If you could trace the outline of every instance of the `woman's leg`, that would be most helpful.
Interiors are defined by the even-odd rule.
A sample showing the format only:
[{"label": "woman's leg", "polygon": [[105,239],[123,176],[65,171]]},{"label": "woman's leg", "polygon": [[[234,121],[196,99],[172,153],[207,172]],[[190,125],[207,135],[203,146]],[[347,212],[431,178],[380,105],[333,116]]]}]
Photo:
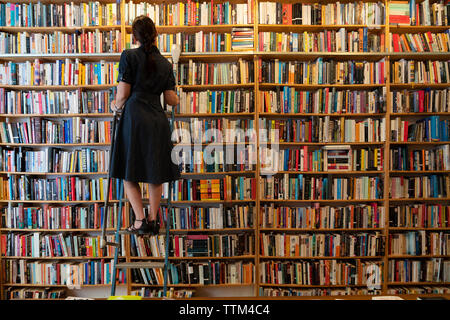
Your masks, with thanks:
[{"label": "woman's leg", "polygon": [[139,220],[143,220],[145,217],[143,208],[141,190],[139,184],[135,182],[129,181],[124,181],[124,186],[125,192],[127,197],[131,203],[133,210],[135,214],[135,218],[134,227],[136,228],[140,228],[142,223],[142,221],[136,221]]},{"label": "woman's leg", "polygon": [[156,220],[157,215],[160,204],[160,202],[162,194],[162,184],[151,184],[150,182],[149,187],[149,196],[150,210],[148,219],[151,221]]}]

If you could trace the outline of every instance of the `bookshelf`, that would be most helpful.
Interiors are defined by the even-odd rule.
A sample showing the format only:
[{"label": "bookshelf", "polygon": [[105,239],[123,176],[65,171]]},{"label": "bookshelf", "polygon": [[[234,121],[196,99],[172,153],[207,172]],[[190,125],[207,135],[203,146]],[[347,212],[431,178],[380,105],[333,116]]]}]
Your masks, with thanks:
[{"label": "bookshelf", "polygon": [[[244,62],[253,63],[252,81],[214,84],[182,84],[178,86],[183,93],[200,94],[204,92],[253,92],[253,109],[228,112],[184,112],[175,114],[176,122],[203,121],[253,121],[253,127],[258,131],[265,121],[276,121],[320,119],[336,123],[354,119],[355,124],[370,119],[384,122],[385,137],[377,136],[375,140],[348,141],[340,139],[325,141],[279,141],[280,150],[298,150],[306,146],[310,154],[327,146],[349,146],[352,152],[379,149],[383,158],[382,167],[350,170],[330,171],[307,168],[303,170],[281,168],[274,177],[294,177],[299,174],[308,179],[331,179],[327,182],[369,178],[379,178],[382,183],[379,196],[342,199],[327,198],[281,199],[270,199],[263,194],[263,182],[267,177],[262,167],[262,158],[257,157],[254,168],[241,170],[235,169],[216,172],[182,172],[182,178],[188,180],[210,180],[231,177],[236,180],[242,177],[255,179],[255,198],[216,200],[185,200],[177,199],[172,202],[179,211],[186,210],[186,216],[218,208],[253,208],[252,225],[218,228],[201,227],[189,230],[186,226],[172,228],[174,236],[225,236],[240,234],[253,235],[253,252],[227,257],[169,257],[170,261],[177,267],[189,263],[191,267],[216,264],[231,268],[232,264],[253,266],[253,276],[242,283],[232,283],[228,280],[209,284],[179,282],[168,287],[181,294],[195,293],[198,288],[210,288],[220,293],[223,288],[249,289],[255,297],[289,295],[282,298],[295,299],[317,298],[330,299],[335,295],[347,295],[351,298],[370,298],[363,273],[374,266],[379,267],[381,279],[379,290],[370,293],[396,295],[412,299],[418,294],[433,296],[444,294],[449,297],[449,275],[442,281],[423,279],[412,281],[394,280],[390,275],[395,261],[417,261],[432,264],[435,259],[442,259],[441,267],[449,272],[449,253],[416,255],[389,253],[389,238],[394,235],[423,232],[427,235],[441,232],[448,237],[450,194],[442,197],[391,198],[391,178],[413,178],[434,175],[448,177],[450,168],[424,169],[392,168],[391,153],[398,148],[404,148],[408,151],[425,150],[432,152],[449,145],[450,141],[397,141],[391,138],[391,120],[414,121],[433,116],[439,116],[441,121],[450,119],[450,110],[415,112],[405,109],[394,111],[393,107],[400,107],[392,93],[426,90],[449,90],[449,82],[422,82],[401,83],[394,80],[394,63],[401,61],[450,61],[450,52],[394,52],[390,46],[391,34],[448,33],[448,26],[417,26],[389,24],[390,0],[363,0],[362,5],[380,4],[384,9],[385,17],[384,21],[343,21],[326,20],[328,24],[311,22],[307,24],[281,23],[265,21],[259,9],[264,3],[277,4],[272,0],[229,0],[229,6],[251,4],[252,9],[247,22],[233,20],[211,23],[207,14],[203,24],[191,21],[186,25],[181,25],[174,20],[162,22],[157,28],[160,35],[159,46],[162,54],[169,58],[171,54],[164,49],[182,32],[192,38],[196,35],[230,34],[237,28],[252,28],[254,40],[253,47],[240,51],[183,50],[179,65],[191,63],[219,65]],[[361,234],[378,235],[385,247],[371,255],[357,253],[349,256],[328,256],[323,254],[281,255],[265,255],[261,253],[262,237],[274,234],[292,236],[336,236],[355,238]],[[384,63],[381,81],[365,80],[359,83],[347,82],[333,83],[312,78],[307,81],[271,81],[261,76],[267,62],[294,63],[311,66],[320,59],[325,63]],[[282,94],[285,86],[296,92],[317,92],[363,94],[376,93],[384,97],[382,110],[327,110],[265,110],[264,93]],[[262,33],[307,35],[311,37],[320,37],[320,32],[355,34],[365,29],[369,38],[384,40],[384,46],[369,50],[297,50],[264,50],[260,41]],[[128,48],[133,46],[129,36],[131,32],[128,0],[117,1],[101,0],[100,5],[119,5],[120,19],[108,25],[96,25],[90,22],[77,26],[8,26],[3,23],[0,27],[0,33],[15,34],[23,32],[49,34],[56,32],[71,34],[75,32],[120,32],[121,49]],[[263,281],[264,268],[316,268],[340,267],[356,277],[352,278],[308,282],[304,279],[297,279],[299,283],[281,283],[287,279]],[[44,63],[54,63],[59,60],[78,59],[83,63],[118,62],[121,50],[112,52],[92,53],[0,53],[0,65],[10,62],[25,63],[40,59]],[[108,108],[66,113],[51,112],[47,113],[25,112],[0,113],[0,124],[23,122],[31,118],[54,121],[79,118],[100,121],[109,120],[113,117]],[[59,85],[20,85],[0,84],[1,93],[12,91],[47,91],[55,92],[78,91],[82,98],[90,92],[110,92],[116,84],[112,82],[99,84]],[[70,178],[96,179],[107,176],[105,170],[78,172],[71,170],[64,172],[23,172],[1,168],[0,173],[0,192],[11,176],[43,179]],[[293,227],[293,214],[304,214],[305,219],[313,219],[314,213],[323,219],[332,213],[344,217],[347,212],[360,212],[362,217],[372,217],[370,221],[358,221],[357,226],[350,226],[348,221],[340,227],[301,225]],[[102,200],[11,200],[0,194],[0,209],[4,210],[22,205],[30,207],[102,206]],[[71,151],[85,148],[106,151],[110,143],[14,143],[1,140],[0,146],[3,150],[17,148],[37,151],[52,147]],[[399,225],[391,225],[391,208],[406,208],[415,206],[426,212],[441,212],[443,220],[447,209],[447,225],[414,224],[404,217],[417,215],[418,209],[399,214]],[[99,228],[50,228],[24,229],[0,225],[0,236],[11,234],[32,234],[53,235],[64,233],[99,235]],[[153,284],[138,281],[134,272],[128,269],[123,275],[127,279],[121,285],[129,293],[146,290],[148,294],[157,294],[162,287],[161,270],[155,270]],[[125,236],[122,261],[162,260],[160,256],[136,256],[131,238]],[[6,299],[6,290],[20,288],[64,288],[65,285],[16,284],[0,279],[1,299]],[[274,214],[285,214],[290,224],[265,225],[264,208],[274,208]],[[49,262],[55,261],[83,262],[111,259],[111,257],[39,257],[38,261]],[[177,5],[178,0],[153,0],[148,2],[134,1],[137,5]],[[1,256],[2,268],[7,261],[35,261],[32,257]],[[259,153],[266,142],[257,137],[253,143]],[[102,284],[80,285],[83,290],[108,285]],[[324,0],[319,3],[329,9],[336,1]],[[249,142],[235,142],[233,148],[249,145]],[[44,4],[64,4],[60,0],[40,2]],[[282,0],[280,4],[298,4],[296,0]],[[203,141],[202,147],[220,145]],[[227,1],[214,1],[214,5],[227,5]],[[129,215],[125,213],[124,226],[129,225]],[[315,0],[302,3],[314,7]],[[130,212],[130,206],[126,202],[124,212]],[[13,3],[29,4],[31,2],[19,0]],[[111,202],[111,206],[117,205],[118,201],[115,197]],[[340,4],[345,5],[355,2],[347,0]],[[108,103],[105,99],[101,104],[107,107]],[[142,197],[147,198],[145,188]],[[0,5],[9,2],[1,0]],[[86,3],[80,0],[74,4]],[[179,146],[189,146],[182,142]],[[431,4],[440,2],[431,0]]]}]

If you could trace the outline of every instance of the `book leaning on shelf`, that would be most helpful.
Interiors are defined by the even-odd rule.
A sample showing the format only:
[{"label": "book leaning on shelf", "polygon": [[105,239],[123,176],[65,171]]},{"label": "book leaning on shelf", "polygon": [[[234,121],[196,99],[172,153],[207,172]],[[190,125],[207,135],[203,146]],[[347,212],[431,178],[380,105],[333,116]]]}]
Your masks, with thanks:
[{"label": "book leaning on shelf", "polygon": [[104,26],[120,25],[121,14],[120,7],[120,2],[103,4],[98,1],[92,1],[78,4],[73,2],[61,4],[29,3],[4,3],[0,4],[0,26],[25,27],[72,27],[95,26]]},{"label": "book leaning on shelf", "polygon": [[336,229],[337,232],[340,229],[369,228],[379,228],[383,225],[385,213],[384,207],[376,203],[360,205],[351,205],[335,207],[331,206],[320,206],[318,203],[313,206],[299,207],[293,207],[275,206],[273,203],[269,205],[265,204],[261,206],[261,211],[260,222],[262,228],[279,228],[318,229]]},{"label": "book leaning on shelf", "polygon": [[[57,263],[53,262],[22,260],[15,260],[5,259],[5,264],[4,275],[5,283],[27,285],[66,285],[76,287],[83,285],[110,284],[111,283],[113,267],[113,260],[107,261],[103,259],[83,262]],[[119,283],[125,283],[126,279],[126,272],[119,270],[117,279]]]},{"label": "book leaning on shelf", "polygon": [[[168,275],[168,284],[199,284],[203,285],[230,284],[253,284],[255,280],[255,265],[251,262],[230,262],[216,261],[202,262],[182,261],[178,263],[171,263]],[[164,282],[163,268],[132,269],[132,279],[135,284],[155,285],[162,286]]]},{"label": "book leaning on shelf", "polygon": [[106,113],[110,112],[110,106],[116,91],[116,86],[107,90],[91,91],[72,90],[56,91],[51,90],[39,91],[38,90],[28,91],[23,90],[19,91],[5,90],[5,88],[0,88],[0,114],[69,114]]}]

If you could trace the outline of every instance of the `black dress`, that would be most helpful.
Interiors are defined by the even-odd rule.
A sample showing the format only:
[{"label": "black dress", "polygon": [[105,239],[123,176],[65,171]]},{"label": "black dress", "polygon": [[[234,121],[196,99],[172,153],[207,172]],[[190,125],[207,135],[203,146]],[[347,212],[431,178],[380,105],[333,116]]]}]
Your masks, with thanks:
[{"label": "black dress", "polygon": [[111,177],[137,182],[145,182],[157,184],[176,180],[180,178],[180,172],[178,166],[172,162],[171,155],[173,144],[171,140],[171,133],[168,119],[161,105],[161,93],[166,90],[175,90],[175,81],[171,63],[161,55],[157,47],[153,46],[150,53],[155,61],[155,70],[151,73],[147,64],[147,55],[142,46],[135,49],[124,50],[121,56],[119,66],[119,73],[117,81],[124,81],[132,86],[130,95],[125,104],[117,129],[117,138],[113,151],[113,157],[111,173]]}]

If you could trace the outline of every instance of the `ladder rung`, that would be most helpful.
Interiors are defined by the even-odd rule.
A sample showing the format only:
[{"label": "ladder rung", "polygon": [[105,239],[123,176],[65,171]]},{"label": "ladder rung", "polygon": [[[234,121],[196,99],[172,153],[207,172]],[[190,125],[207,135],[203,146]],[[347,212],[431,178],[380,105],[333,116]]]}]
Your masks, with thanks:
[{"label": "ladder rung", "polygon": [[116,266],[116,268],[120,269],[135,268],[164,268],[165,264],[162,262],[126,262],[124,263],[118,263]]}]

